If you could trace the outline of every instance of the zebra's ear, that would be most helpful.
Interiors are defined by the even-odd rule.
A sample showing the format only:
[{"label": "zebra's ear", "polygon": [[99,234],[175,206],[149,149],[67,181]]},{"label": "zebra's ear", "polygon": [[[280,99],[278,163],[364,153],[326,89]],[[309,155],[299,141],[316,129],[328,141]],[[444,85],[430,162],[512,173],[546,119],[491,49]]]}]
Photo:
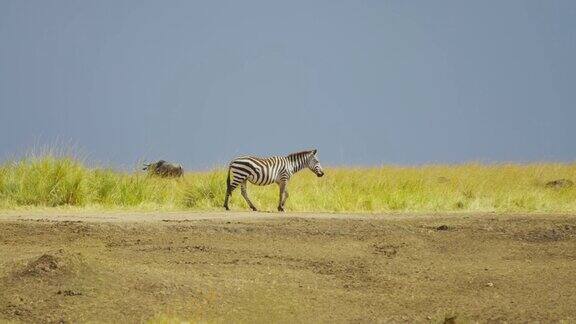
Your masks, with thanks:
[{"label": "zebra's ear", "polygon": [[311,152],[315,155],[316,155],[317,151],[317,149],[315,149]]}]

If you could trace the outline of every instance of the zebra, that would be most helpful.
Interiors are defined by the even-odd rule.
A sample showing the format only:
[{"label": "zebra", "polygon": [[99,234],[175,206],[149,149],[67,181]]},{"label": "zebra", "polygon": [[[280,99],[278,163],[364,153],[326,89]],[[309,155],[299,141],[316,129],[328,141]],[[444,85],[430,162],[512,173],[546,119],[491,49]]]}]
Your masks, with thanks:
[{"label": "zebra", "polygon": [[224,209],[229,210],[228,204],[229,198],[234,190],[240,185],[242,195],[252,210],[258,211],[247,195],[247,181],[257,185],[268,185],[276,182],[279,186],[280,195],[278,207],[278,211],[284,212],[284,205],[288,197],[287,184],[292,175],[305,168],[309,169],[319,177],[323,177],[324,173],[321,165],[316,157],[317,149],[289,154],[285,157],[277,156],[262,158],[248,156],[236,158],[229,164],[227,180],[227,189],[224,204]]}]

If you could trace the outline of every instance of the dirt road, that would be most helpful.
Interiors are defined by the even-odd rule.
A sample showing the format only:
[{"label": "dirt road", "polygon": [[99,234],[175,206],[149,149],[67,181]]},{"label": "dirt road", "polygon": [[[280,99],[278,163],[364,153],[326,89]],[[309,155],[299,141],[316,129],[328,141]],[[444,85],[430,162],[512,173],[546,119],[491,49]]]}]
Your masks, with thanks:
[{"label": "dirt road", "polygon": [[257,322],[277,321],[340,322],[439,322],[453,318],[457,321],[527,321],[576,320],[576,215],[375,215],[240,213],[185,214],[177,213],[125,213],[87,214],[29,213],[0,213],[0,321],[47,322],[83,322],[87,321],[128,322],[172,318],[190,320]]}]

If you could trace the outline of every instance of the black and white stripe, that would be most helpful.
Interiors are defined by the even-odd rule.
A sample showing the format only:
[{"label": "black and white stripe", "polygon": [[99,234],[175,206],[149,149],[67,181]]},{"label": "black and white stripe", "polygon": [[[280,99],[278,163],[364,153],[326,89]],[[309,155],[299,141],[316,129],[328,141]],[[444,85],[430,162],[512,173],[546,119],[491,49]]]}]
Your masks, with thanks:
[{"label": "black and white stripe", "polygon": [[227,189],[224,206],[228,210],[228,205],[229,197],[236,188],[240,185],[242,195],[252,210],[256,211],[257,209],[248,197],[246,187],[248,181],[257,185],[268,185],[274,183],[278,183],[280,190],[280,197],[278,207],[278,211],[284,211],[284,206],[285,202],[288,197],[288,193],[286,189],[287,183],[291,176],[302,169],[307,168],[314,172],[319,178],[325,174],[316,156],[317,150],[310,150],[291,154],[287,156],[283,157],[276,156],[267,158],[260,158],[248,156],[234,159],[229,166],[227,182]]}]

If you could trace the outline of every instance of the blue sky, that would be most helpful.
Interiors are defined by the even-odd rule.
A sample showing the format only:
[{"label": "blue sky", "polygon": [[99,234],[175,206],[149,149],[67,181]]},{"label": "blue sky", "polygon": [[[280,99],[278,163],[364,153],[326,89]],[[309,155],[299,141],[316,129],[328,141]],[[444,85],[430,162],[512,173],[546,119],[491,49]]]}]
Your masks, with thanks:
[{"label": "blue sky", "polygon": [[576,161],[576,1],[141,1],[29,1],[0,0],[0,161],[12,157],[38,145],[70,142],[93,160],[120,167],[132,165],[140,160],[166,159],[183,163],[187,170],[221,165],[237,155],[253,154],[262,156],[285,153],[316,147],[324,165],[359,165],[485,162]]}]

